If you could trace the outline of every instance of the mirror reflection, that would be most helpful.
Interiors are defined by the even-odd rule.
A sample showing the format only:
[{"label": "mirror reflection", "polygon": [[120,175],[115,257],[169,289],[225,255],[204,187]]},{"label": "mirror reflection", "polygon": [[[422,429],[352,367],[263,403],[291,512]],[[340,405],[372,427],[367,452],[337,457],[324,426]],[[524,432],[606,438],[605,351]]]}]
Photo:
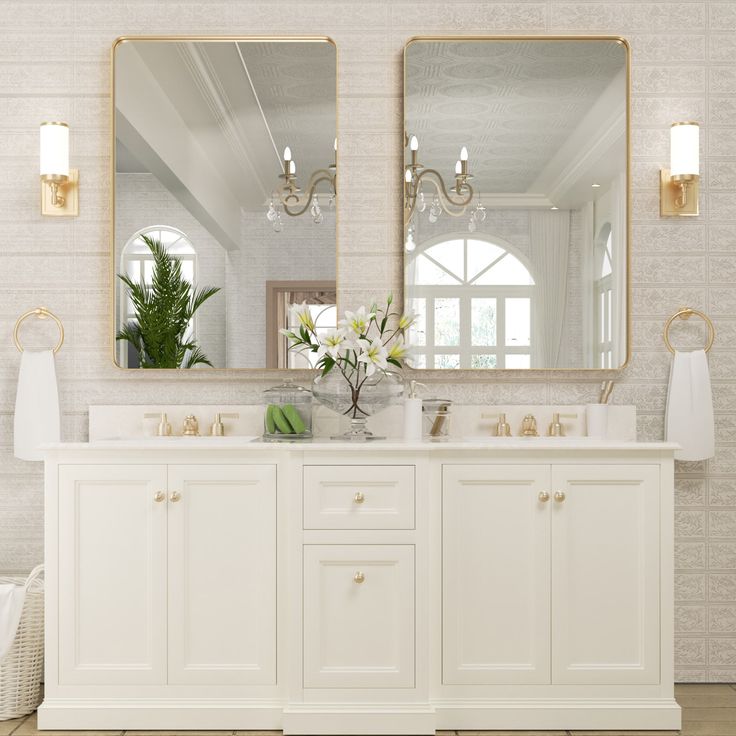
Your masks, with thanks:
[{"label": "mirror reflection", "polygon": [[309,368],[311,357],[291,352],[278,329],[291,327],[290,305],[307,303],[320,330],[336,327],[336,50],[328,39],[202,39],[122,39],[114,49],[114,242],[115,360],[125,368]]},{"label": "mirror reflection", "polygon": [[619,39],[417,39],[405,48],[405,117],[404,234],[406,308],[419,316],[408,340],[416,346],[414,364],[417,368],[560,369],[617,368],[627,360],[628,272],[628,47]]}]

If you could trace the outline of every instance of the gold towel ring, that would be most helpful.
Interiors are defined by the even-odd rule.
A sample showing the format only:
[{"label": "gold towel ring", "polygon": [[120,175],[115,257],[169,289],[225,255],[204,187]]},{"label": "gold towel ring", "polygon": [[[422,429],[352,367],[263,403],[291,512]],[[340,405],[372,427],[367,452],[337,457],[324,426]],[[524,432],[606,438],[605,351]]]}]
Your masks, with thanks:
[{"label": "gold towel ring", "polygon": [[19,317],[15,324],[13,332],[13,340],[18,351],[22,353],[24,349],[20,343],[18,336],[21,324],[27,317],[36,316],[40,319],[45,319],[49,317],[55,321],[59,329],[60,335],[58,342],[53,349],[53,354],[57,353],[62,346],[64,341],[64,330],[63,325],[60,319],[45,307],[40,307],[28,311]]},{"label": "gold towel ring", "polygon": [[704,312],[688,307],[684,307],[669,318],[665,325],[664,332],[664,341],[667,348],[672,354],[676,352],[669,339],[669,330],[673,322],[676,318],[688,320],[693,314],[703,319],[708,327],[708,339],[704,349],[706,353],[710,351],[715,339],[715,328],[710,318]]}]

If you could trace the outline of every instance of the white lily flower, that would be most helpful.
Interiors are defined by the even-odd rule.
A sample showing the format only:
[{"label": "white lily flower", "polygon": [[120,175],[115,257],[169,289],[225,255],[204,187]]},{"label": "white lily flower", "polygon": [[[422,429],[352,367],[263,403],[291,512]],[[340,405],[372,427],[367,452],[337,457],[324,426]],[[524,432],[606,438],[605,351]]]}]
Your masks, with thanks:
[{"label": "white lily flower", "polygon": [[366,364],[366,373],[369,377],[374,374],[378,368],[384,370],[388,367],[387,358],[389,353],[379,338],[377,338],[372,341],[361,339],[357,341],[359,347],[361,352],[357,360]]},{"label": "white lily flower", "polygon": [[317,351],[317,359],[319,360],[326,354],[335,360],[337,360],[341,352],[350,347],[345,331],[341,329],[331,331],[322,337],[320,341],[320,345]]},{"label": "white lily flower", "polygon": [[397,338],[391,345],[388,351],[388,355],[387,357],[398,361],[402,361],[408,358],[413,347],[405,343],[403,339]]},{"label": "white lily flower", "polygon": [[398,324],[398,328],[403,331],[407,329],[415,323],[418,317],[418,315],[412,312],[407,312],[401,316]]},{"label": "white lily flower", "polygon": [[309,307],[305,301],[300,304],[301,305],[294,304],[290,306],[290,321],[293,323],[298,321],[300,325],[304,326],[308,331],[314,331],[315,325]]},{"label": "white lily flower", "polygon": [[376,316],[374,312],[368,313],[365,306],[362,306],[354,312],[348,311],[345,312],[345,319],[339,321],[339,325],[350,330],[358,336],[365,334],[372,319]]}]

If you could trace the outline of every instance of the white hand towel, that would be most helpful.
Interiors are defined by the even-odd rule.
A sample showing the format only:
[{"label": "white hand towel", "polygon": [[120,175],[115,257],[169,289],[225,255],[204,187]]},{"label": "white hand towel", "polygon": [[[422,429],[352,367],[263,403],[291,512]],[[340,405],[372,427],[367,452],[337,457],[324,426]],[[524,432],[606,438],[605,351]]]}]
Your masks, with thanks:
[{"label": "white hand towel", "polygon": [[698,461],[713,457],[715,453],[715,438],[712,393],[707,357],[704,349],[691,352],[675,352],[670,375],[665,423],[667,440],[680,444],[682,449],[675,452],[675,459],[687,461]]},{"label": "white hand towel", "polygon": [[60,416],[58,392],[53,352],[49,350],[37,351],[24,350],[22,354],[19,373],[14,420],[14,433],[15,457],[25,460],[43,460],[43,454],[39,448],[41,444],[60,441]]},{"label": "white hand towel", "polygon": [[25,598],[26,588],[21,585],[11,584],[0,584],[0,663],[12,645],[18,628]]}]

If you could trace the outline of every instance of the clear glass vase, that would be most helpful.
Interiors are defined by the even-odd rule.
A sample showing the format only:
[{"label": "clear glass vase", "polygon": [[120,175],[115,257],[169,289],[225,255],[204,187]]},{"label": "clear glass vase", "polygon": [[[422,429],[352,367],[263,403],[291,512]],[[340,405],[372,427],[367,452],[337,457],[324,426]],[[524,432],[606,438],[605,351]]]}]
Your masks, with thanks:
[{"label": "clear glass vase", "polygon": [[371,376],[359,379],[359,389],[346,379],[336,368],[327,374],[314,379],[312,393],[314,398],[329,409],[350,418],[350,429],[343,434],[330,438],[339,440],[360,441],[386,438],[374,436],[366,427],[367,418],[397,401],[403,393],[403,380],[400,375],[389,371],[377,371]]}]

